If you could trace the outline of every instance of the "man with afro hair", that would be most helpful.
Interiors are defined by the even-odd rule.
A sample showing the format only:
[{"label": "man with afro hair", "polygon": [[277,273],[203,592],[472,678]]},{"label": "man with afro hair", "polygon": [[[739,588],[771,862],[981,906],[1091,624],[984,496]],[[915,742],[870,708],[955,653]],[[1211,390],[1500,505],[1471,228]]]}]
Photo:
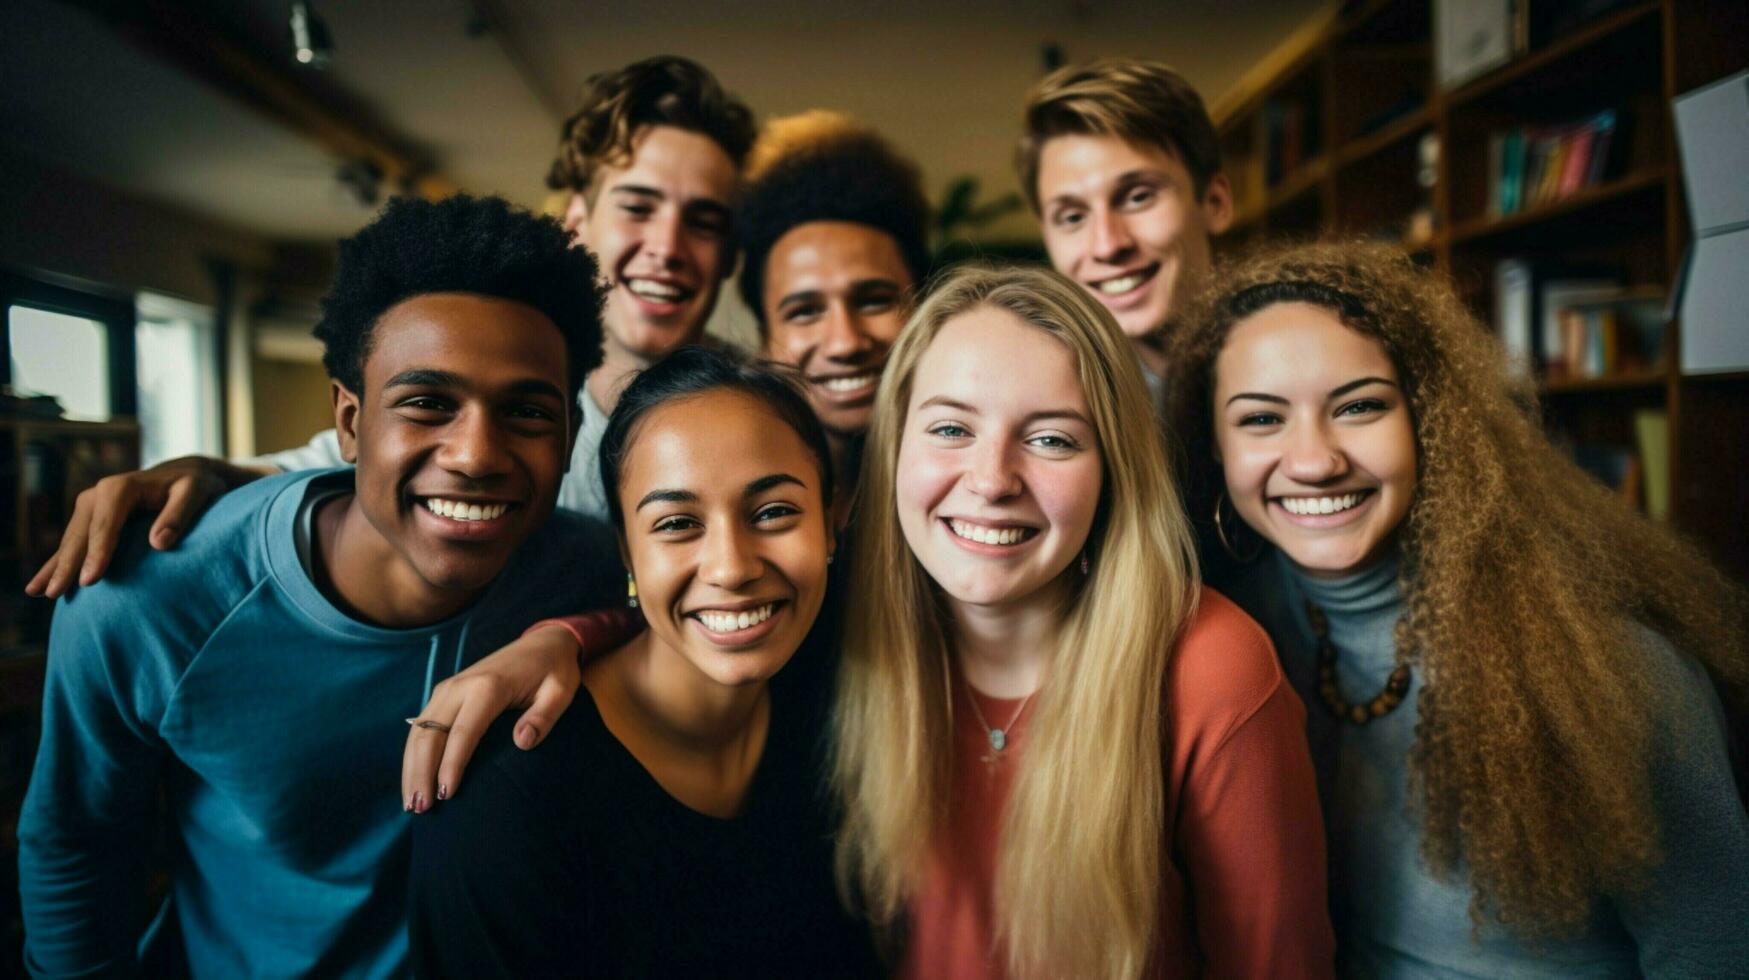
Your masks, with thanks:
[{"label": "man with afro hair", "polygon": [[752,151],[735,225],[744,258],[738,286],[747,306],[756,314],[765,356],[800,370],[811,405],[827,430],[841,485],[853,485],[861,435],[869,424],[873,398],[889,348],[908,317],[917,291],[929,273],[928,210],[919,169],[878,133],[842,114],[817,110],[769,121]]},{"label": "man with afro hair", "polygon": [[[126,529],[109,577],[62,599],[51,630],[41,745],[18,830],[27,966],[36,975],[405,976],[409,968],[405,921],[409,821],[397,806],[405,717],[419,715],[435,683],[516,637],[528,623],[578,606],[605,604],[623,579],[606,525],[552,512],[577,422],[576,393],[601,353],[594,261],[555,222],[515,210],[499,200],[456,197],[437,203],[398,199],[343,246],[320,326],[342,455],[357,466],[264,478],[223,497],[174,551],[149,548],[142,522]],[[147,922],[142,915],[154,841],[169,839],[169,895]]]}]

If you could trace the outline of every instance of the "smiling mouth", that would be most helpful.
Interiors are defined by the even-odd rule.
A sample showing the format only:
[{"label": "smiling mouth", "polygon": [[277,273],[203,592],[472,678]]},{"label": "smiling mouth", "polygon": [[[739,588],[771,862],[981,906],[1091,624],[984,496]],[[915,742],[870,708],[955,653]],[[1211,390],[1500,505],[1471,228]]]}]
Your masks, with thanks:
[{"label": "smiling mouth", "polygon": [[635,296],[648,302],[664,305],[676,305],[688,302],[697,292],[674,283],[644,278],[628,277],[623,280],[624,287]]},{"label": "smiling mouth", "polygon": [[1038,534],[1037,529],[1023,526],[993,526],[977,524],[967,521],[949,518],[945,522],[953,534],[960,538],[980,544],[1002,546],[1013,546],[1026,542]]},{"label": "smiling mouth", "polygon": [[881,375],[881,367],[878,366],[869,371],[853,375],[844,375],[812,379],[812,383],[830,394],[841,396],[865,391],[878,385]]},{"label": "smiling mouth", "polygon": [[1149,281],[1158,273],[1160,266],[1156,263],[1138,271],[1091,284],[1097,293],[1107,296],[1116,297],[1130,293]]},{"label": "smiling mouth", "polygon": [[1276,498],[1277,502],[1290,514],[1297,516],[1321,516],[1341,513],[1357,507],[1373,494],[1374,490],[1362,490],[1338,495],[1282,497]]},{"label": "smiling mouth", "polygon": [[723,637],[751,630],[767,622],[785,603],[781,600],[775,600],[761,605],[739,610],[706,609],[696,610],[686,615],[698,622],[708,633]]},{"label": "smiling mouth", "polygon": [[480,503],[441,497],[423,497],[418,499],[419,503],[437,516],[464,523],[491,521],[496,520],[504,515],[510,507],[508,503],[496,502]]}]

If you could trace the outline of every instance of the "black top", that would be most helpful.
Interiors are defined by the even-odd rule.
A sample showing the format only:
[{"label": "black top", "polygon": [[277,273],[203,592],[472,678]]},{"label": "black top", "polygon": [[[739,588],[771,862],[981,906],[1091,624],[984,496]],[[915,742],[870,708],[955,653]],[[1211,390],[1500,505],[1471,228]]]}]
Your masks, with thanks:
[{"label": "black top", "polygon": [[432,977],[637,976],[858,976],[878,973],[868,928],[841,910],[832,880],[831,822],[820,766],[824,708],[837,658],[832,630],[820,628],[772,681],[770,723],[765,747],[739,815],[725,820],[704,815],[673,799],[607,729],[586,687],[543,745],[524,753],[509,740],[515,715],[506,715],[487,736],[461,794],[415,820],[409,935],[416,974]]}]

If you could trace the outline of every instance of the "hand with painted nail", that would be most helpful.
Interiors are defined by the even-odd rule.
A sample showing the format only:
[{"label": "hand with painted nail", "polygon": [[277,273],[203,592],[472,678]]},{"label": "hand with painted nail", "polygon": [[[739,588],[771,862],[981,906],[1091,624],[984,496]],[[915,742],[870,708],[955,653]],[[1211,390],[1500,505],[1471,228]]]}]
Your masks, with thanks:
[{"label": "hand with painted nail", "polygon": [[128,519],[137,514],[157,514],[149,534],[150,545],[159,550],[173,549],[212,501],[230,490],[276,471],[236,465],[217,458],[190,456],[170,460],[144,470],[109,476],[79,494],[57,551],[24,587],[27,595],[58,598],[77,586],[88,586],[103,577]]},{"label": "hand with painted nail", "polygon": [[409,812],[426,812],[434,803],[456,795],[463,773],[484,734],[504,711],[525,708],[512,733],[515,744],[524,751],[538,746],[569,707],[581,683],[580,659],[616,648],[643,628],[643,619],[631,610],[606,610],[567,619],[564,625],[539,624],[516,640],[438,685],[419,717],[407,720],[410,730],[403,758],[403,809]]}]

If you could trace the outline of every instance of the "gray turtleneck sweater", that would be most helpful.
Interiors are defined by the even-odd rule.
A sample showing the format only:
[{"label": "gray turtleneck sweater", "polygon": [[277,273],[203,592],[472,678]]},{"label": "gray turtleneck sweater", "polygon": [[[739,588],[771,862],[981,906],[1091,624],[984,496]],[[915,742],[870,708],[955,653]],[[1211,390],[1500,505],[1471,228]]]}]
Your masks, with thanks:
[{"label": "gray turtleneck sweater", "polygon": [[1289,680],[1306,705],[1309,743],[1318,775],[1329,841],[1332,919],[1337,933],[1339,974],[1350,977],[1409,978],[1488,977],[1492,978],[1749,977],[1749,824],[1735,789],[1726,747],[1722,709],[1703,668],[1648,631],[1646,666],[1689,712],[1661,730],[1655,752],[1654,790],[1666,856],[1645,893],[1602,901],[1581,937],[1531,946],[1492,926],[1473,939],[1467,877],[1438,880],[1420,858],[1421,824],[1411,807],[1407,757],[1414,739],[1421,671],[1416,672],[1403,705],[1363,727],[1341,722],[1318,694],[1316,642],[1304,610],[1308,598],[1324,611],[1336,650],[1338,687],[1348,702],[1367,702],[1382,689],[1395,664],[1393,630],[1404,609],[1394,557],[1343,579],[1309,577],[1279,553],[1268,553],[1237,574],[1225,591],[1271,633]]}]

